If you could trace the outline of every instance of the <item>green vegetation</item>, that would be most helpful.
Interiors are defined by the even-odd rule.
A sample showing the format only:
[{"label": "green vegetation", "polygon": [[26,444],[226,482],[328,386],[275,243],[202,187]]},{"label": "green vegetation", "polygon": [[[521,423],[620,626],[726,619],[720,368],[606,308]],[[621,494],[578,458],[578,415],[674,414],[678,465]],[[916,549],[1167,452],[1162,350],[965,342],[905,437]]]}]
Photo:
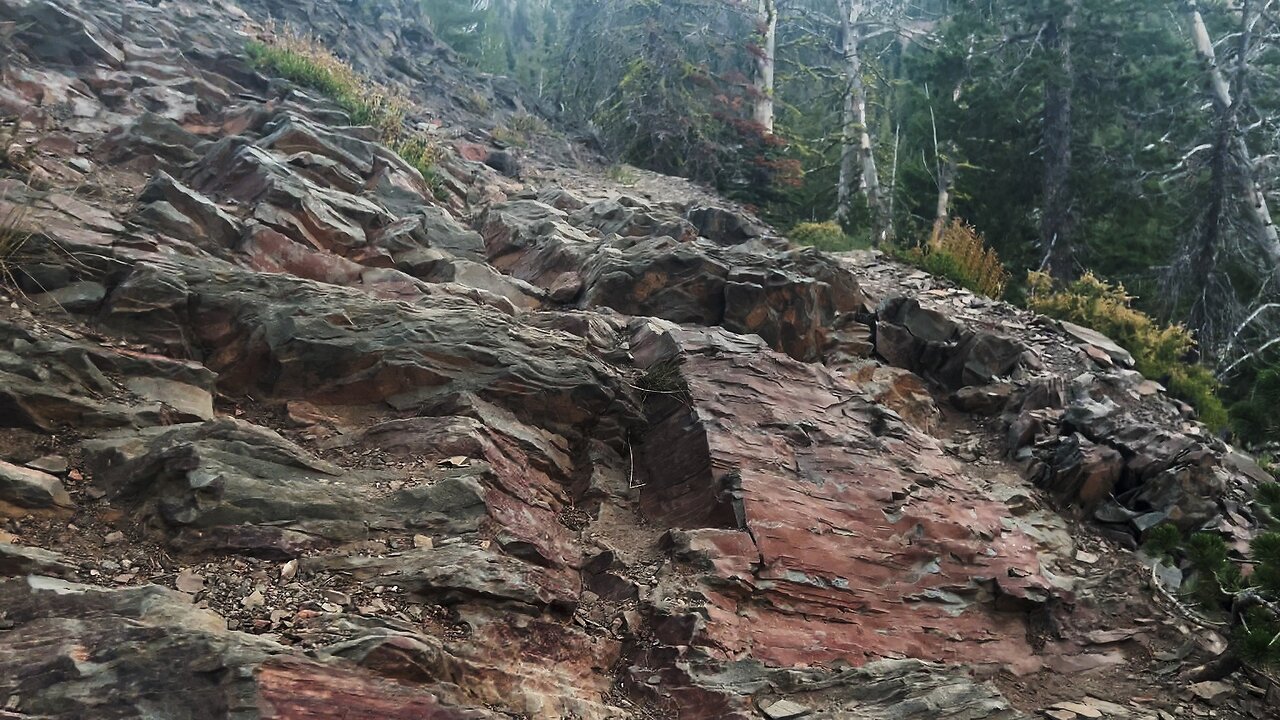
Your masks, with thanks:
[{"label": "green vegetation", "polygon": [[996,299],[1003,297],[1010,276],[994,250],[988,247],[980,233],[970,225],[956,218],[946,226],[934,241],[927,245],[906,251],[901,257],[907,261],[937,276],[945,277],[960,286]]},{"label": "green vegetation", "polygon": [[1143,549],[1150,555],[1154,557],[1164,557],[1173,555],[1182,543],[1182,535],[1175,525],[1165,523],[1150,529],[1145,537]]},{"label": "green vegetation", "polygon": [[643,375],[636,381],[635,388],[641,391],[646,397],[651,394],[666,395],[677,397],[683,401],[687,401],[689,390],[686,382],[680,370],[680,358],[673,358],[655,363],[647,369]]},{"label": "green vegetation", "polygon": [[443,196],[444,184],[439,172],[440,149],[434,141],[423,135],[407,133],[404,128],[408,105],[402,96],[362,75],[315,40],[288,32],[271,34],[265,41],[250,41],[245,48],[248,58],[254,67],[320,93],[332,100],[349,114],[353,123],[373,127],[382,141],[410,165],[420,172],[432,193],[438,198]]},{"label": "green vegetation", "polygon": [[788,234],[789,239],[797,244],[812,247],[829,252],[842,252],[861,249],[869,249],[871,245],[870,239],[866,237],[857,237],[846,234],[839,224],[832,222],[808,222],[797,224]]},{"label": "green vegetation", "polygon": [[[1175,565],[1184,558],[1193,572],[1187,592],[1202,612],[1210,617],[1231,614],[1239,597],[1253,593],[1263,599],[1262,605],[1248,609],[1242,621],[1232,627],[1233,652],[1245,661],[1260,665],[1280,666],[1280,618],[1265,606],[1280,599],[1280,524],[1271,518],[1264,525],[1265,530],[1252,541],[1247,562],[1253,570],[1246,578],[1243,559],[1233,555],[1231,549],[1219,534],[1207,532],[1195,532],[1184,542],[1174,525],[1165,524],[1149,531],[1144,550],[1156,557],[1167,557]],[[1280,485],[1273,484],[1259,495],[1258,503],[1280,500]]]},{"label": "green vegetation", "polygon": [[1028,275],[1028,307],[1046,315],[1092,328],[1108,336],[1135,356],[1136,368],[1146,376],[1163,382],[1173,395],[1193,405],[1204,423],[1215,430],[1226,426],[1229,419],[1225,406],[1218,396],[1218,382],[1208,368],[1185,360],[1195,348],[1195,341],[1187,329],[1179,325],[1162,325],[1145,313],[1132,307],[1132,299],[1121,285],[1111,285],[1089,273],[1064,288],[1055,286],[1049,275],[1033,272]]},{"label": "green vegetation", "polygon": [[640,181],[640,175],[633,167],[623,164],[614,164],[609,167],[607,171],[607,177],[611,180],[619,184],[629,187],[634,187]]},{"label": "green vegetation", "polygon": [[506,144],[521,147],[527,146],[534,137],[547,131],[547,127],[544,121],[534,115],[526,113],[518,113],[511,116],[504,125],[497,127],[492,133],[493,139]]},{"label": "green vegetation", "polygon": [[1253,380],[1243,387],[1238,397],[1229,407],[1232,428],[1241,437],[1250,442],[1265,442],[1280,437],[1280,414],[1276,410],[1280,405],[1280,364],[1263,365],[1255,372]]}]

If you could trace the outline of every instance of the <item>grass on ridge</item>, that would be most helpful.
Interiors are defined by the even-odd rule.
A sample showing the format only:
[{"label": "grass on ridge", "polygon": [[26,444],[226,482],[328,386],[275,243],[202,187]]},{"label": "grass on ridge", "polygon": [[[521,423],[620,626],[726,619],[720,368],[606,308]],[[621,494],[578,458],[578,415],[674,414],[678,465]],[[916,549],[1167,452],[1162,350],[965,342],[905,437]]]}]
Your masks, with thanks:
[{"label": "grass on ridge", "polygon": [[435,196],[440,199],[444,191],[443,179],[437,167],[441,154],[440,148],[432,139],[420,134],[406,132],[404,126],[408,110],[408,102],[403,96],[361,74],[315,39],[286,31],[269,35],[265,41],[250,41],[245,47],[250,63],[257,69],[283,78],[328,97],[349,114],[353,123],[373,127],[382,141],[421,173]]}]

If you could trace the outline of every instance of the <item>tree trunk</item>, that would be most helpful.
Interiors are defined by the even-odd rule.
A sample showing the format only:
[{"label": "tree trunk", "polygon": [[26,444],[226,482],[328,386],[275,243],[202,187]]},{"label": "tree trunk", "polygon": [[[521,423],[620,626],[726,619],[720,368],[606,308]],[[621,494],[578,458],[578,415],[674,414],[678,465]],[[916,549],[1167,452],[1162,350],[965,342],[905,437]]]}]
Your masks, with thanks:
[{"label": "tree trunk", "polygon": [[1075,10],[1075,0],[1065,0],[1063,14],[1049,19],[1044,32],[1045,47],[1053,54],[1057,66],[1046,83],[1043,120],[1044,194],[1041,223],[1041,239],[1044,256],[1042,268],[1055,278],[1065,281],[1073,280],[1076,274],[1076,264],[1073,231],[1071,174],[1072,156],[1071,150],[1074,73],[1072,63],[1071,37]]},{"label": "tree trunk", "polygon": [[[1238,127],[1238,103],[1233,100],[1231,89],[1225,74],[1218,64],[1215,50],[1197,3],[1193,0],[1188,0],[1185,5],[1193,43],[1197,54],[1204,63],[1209,77],[1211,98],[1218,124],[1218,133],[1215,151],[1229,160],[1242,185],[1240,189],[1259,246],[1272,262],[1280,266],[1280,240],[1265,197],[1258,184],[1254,160]],[[1243,6],[1241,36],[1241,55],[1236,84],[1243,90],[1246,68],[1244,55],[1247,51],[1253,3],[1246,1]],[[1224,199],[1229,196],[1228,178],[1225,172],[1215,181],[1214,193],[1221,193]]]},{"label": "tree trunk", "polygon": [[[937,247],[943,232],[950,219],[950,209],[952,192],[958,170],[958,146],[954,139],[948,139],[940,149],[939,145],[936,118],[933,125],[938,194],[935,211],[935,218],[930,239],[930,247]],[[975,50],[975,38],[970,36],[964,67],[952,93],[952,103],[957,105],[963,96],[964,83],[969,79],[969,71]]]},{"label": "tree trunk", "polygon": [[758,15],[762,39],[757,57],[757,71],[755,80],[756,102],[754,112],[754,120],[768,133],[773,133],[775,111],[774,107],[776,38],[778,13],[775,0],[759,0]]},{"label": "tree trunk", "polygon": [[842,143],[842,157],[838,193],[837,220],[843,224],[849,220],[852,212],[854,179],[859,177],[860,187],[872,216],[872,242],[878,246],[888,241],[891,233],[889,213],[880,182],[867,120],[867,93],[862,71],[861,44],[866,0],[841,0],[842,48],[847,84],[844,107]]},{"label": "tree trunk", "polygon": [[[950,217],[950,209],[951,193],[956,173],[957,165],[953,157],[949,156],[940,162],[938,170],[938,194],[934,221],[930,239],[930,247],[937,248]],[[953,150],[948,143],[948,151]]]}]

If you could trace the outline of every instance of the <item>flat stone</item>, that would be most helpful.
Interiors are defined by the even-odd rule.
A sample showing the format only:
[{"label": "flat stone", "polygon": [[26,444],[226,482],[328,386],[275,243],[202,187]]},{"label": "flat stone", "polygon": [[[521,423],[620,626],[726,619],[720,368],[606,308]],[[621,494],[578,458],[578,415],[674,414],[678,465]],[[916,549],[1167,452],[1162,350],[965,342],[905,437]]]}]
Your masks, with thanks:
[{"label": "flat stone", "polygon": [[1233,693],[1234,689],[1230,684],[1219,681],[1207,681],[1193,684],[1188,688],[1196,697],[1210,704],[1217,704],[1225,699]]},{"label": "flat stone", "polygon": [[1047,709],[1042,710],[1042,714],[1053,720],[1075,720],[1079,717],[1074,713],[1066,710],[1056,709]]},{"label": "flat stone", "polygon": [[49,309],[60,309],[74,313],[90,312],[94,310],[102,303],[106,296],[106,289],[101,284],[94,282],[77,282],[49,292],[34,296],[31,300],[39,307]]},{"label": "flat stone", "polygon": [[58,455],[48,455],[26,463],[26,467],[54,475],[64,475],[68,470],[68,462],[66,458]]},{"label": "flat stone", "polygon": [[73,504],[69,495],[58,478],[38,470],[20,467],[0,460],[0,504],[7,504],[26,509],[39,509],[68,508]]},{"label": "flat stone", "polygon": [[205,581],[203,577],[197,573],[191,570],[185,570],[177,574],[175,581],[175,588],[182,592],[194,595],[204,590],[205,585]]},{"label": "flat stone", "polygon": [[74,574],[75,568],[60,554],[34,547],[15,545],[8,542],[0,542],[0,576],[14,576],[36,574],[54,576],[68,576]]},{"label": "flat stone", "polygon": [[1085,704],[1098,709],[1106,715],[1121,718],[1127,717],[1132,714],[1130,709],[1121,705],[1091,696],[1086,696],[1084,700]]},{"label": "flat stone", "polygon": [[1101,630],[1091,631],[1085,635],[1085,639],[1095,645],[1107,645],[1126,641],[1136,636],[1140,631],[1136,629],[1120,629],[1107,631]]},{"label": "flat stone", "polygon": [[762,712],[771,720],[785,720],[802,717],[810,714],[811,710],[804,706],[789,700],[781,700],[762,707]]},{"label": "flat stone", "polygon": [[1131,354],[1105,335],[1094,330],[1065,321],[1061,321],[1061,326],[1065,332],[1073,338],[1086,346],[1092,346],[1106,354],[1114,363],[1127,367],[1133,367],[1134,360]]},{"label": "flat stone", "polygon": [[134,377],[126,380],[125,385],[132,392],[148,400],[165,404],[182,414],[182,420],[212,420],[214,416],[212,395],[207,390],[183,383],[161,378],[147,377]]},{"label": "flat stone", "polygon": [[1070,702],[1062,702],[1053,706],[1054,709],[1063,710],[1073,713],[1078,716],[1092,720],[1103,717],[1103,713],[1098,709],[1082,703]]}]

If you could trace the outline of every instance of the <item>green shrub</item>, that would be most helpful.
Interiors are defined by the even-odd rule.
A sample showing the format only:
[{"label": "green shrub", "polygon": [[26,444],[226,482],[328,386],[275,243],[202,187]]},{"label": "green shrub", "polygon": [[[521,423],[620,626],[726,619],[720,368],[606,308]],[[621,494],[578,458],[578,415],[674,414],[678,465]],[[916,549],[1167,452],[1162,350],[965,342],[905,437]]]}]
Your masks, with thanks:
[{"label": "green shrub", "polygon": [[1259,486],[1257,496],[1257,501],[1267,507],[1272,513],[1273,517],[1280,519],[1280,483],[1272,482],[1268,482]]},{"label": "green shrub", "polygon": [[1247,387],[1247,392],[1229,408],[1233,429],[1243,438],[1252,442],[1266,442],[1280,437],[1280,414],[1275,411],[1280,405],[1280,366],[1274,365],[1263,366],[1251,379],[1246,377],[1244,382],[1236,382],[1236,388]]},{"label": "green shrub", "polygon": [[1218,395],[1219,385],[1212,372],[1202,365],[1188,363],[1183,360],[1195,346],[1195,340],[1182,325],[1161,325],[1148,315],[1132,307],[1132,299],[1121,285],[1111,285],[1088,273],[1065,288],[1057,288],[1048,274],[1033,272],[1028,275],[1028,306],[1034,311],[1091,328],[1109,337],[1133,355],[1138,370],[1148,377],[1162,380],[1173,395],[1191,404],[1205,424],[1216,431],[1229,423],[1227,410]]},{"label": "green shrub", "polygon": [[1182,534],[1174,524],[1165,523],[1150,529],[1147,533],[1144,543],[1144,549],[1150,555],[1157,557],[1170,556],[1182,544]]},{"label": "green shrub", "polygon": [[948,225],[927,246],[914,248],[905,253],[904,259],[934,275],[947,278],[958,285],[993,298],[1002,298],[1010,277],[995,251],[987,247],[980,233],[970,225],[959,219],[955,219]]},{"label": "green shrub", "polygon": [[509,118],[507,122],[507,126],[511,131],[525,135],[527,137],[547,132],[547,127],[544,121],[537,116],[529,113],[516,113]]},{"label": "green shrub", "polygon": [[[1183,549],[1195,572],[1191,594],[1200,604],[1201,613],[1222,617],[1245,589],[1273,603],[1280,599],[1280,527],[1274,518],[1260,517],[1265,529],[1250,543],[1249,556],[1252,571],[1247,579],[1242,571],[1242,565],[1231,557],[1230,548],[1219,534],[1203,532],[1192,535]],[[1280,618],[1262,608],[1252,608],[1246,612],[1243,622],[1236,622],[1232,628],[1232,652],[1242,660],[1259,665],[1280,666]],[[1256,500],[1263,505],[1276,504],[1280,499],[1280,484],[1270,483],[1260,487]],[[1178,535],[1156,528],[1148,534],[1148,548],[1159,530],[1159,542],[1164,543]]]},{"label": "green shrub", "polygon": [[871,245],[870,240],[847,235],[837,222],[811,223],[798,223],[788,234],[790,240],[797,244],[811,247],[828,252],[843,252],[859,249],[869,249]]}]

